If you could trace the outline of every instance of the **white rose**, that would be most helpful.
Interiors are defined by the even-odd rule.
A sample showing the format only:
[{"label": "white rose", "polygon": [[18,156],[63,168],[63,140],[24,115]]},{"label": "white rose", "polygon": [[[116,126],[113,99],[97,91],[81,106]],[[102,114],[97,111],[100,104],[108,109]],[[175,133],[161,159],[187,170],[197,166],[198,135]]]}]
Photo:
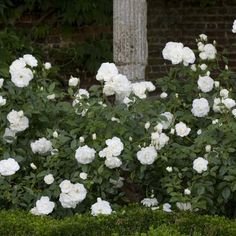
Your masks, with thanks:
[{"label": "white rose", "polygon": [[46,215],[50,214],[53,210],[55,206],[55,203],[49,200],[49,197],[45,196],[43,196],[38,200],[36,202],[36,211],[38,214],[39,215]]},{"label": "white rose", "polygon": [[158,123],[154,128],[154,130],[158,132],[158,133],[162,133],[163,127],[164,126],[160,123]]},{"label": "white rose", "polygon": [[172,206],[168,203],[164,203],[163,206],[163,211],[165,212],[169,212],[167,213],[172,212],[171,207]]},{"label": "white rose", "polygon": [[208,167],[208,161],[205,159],[201,157],[199,157],[193,161],[193,169],[197,171],[197,172],[201,174],[202,172],[207,171]]},{"label": "white rose", "polygon": [[218,88],[220,86],[220,82],[218,81],[216,81],[214,82],[215,88]]},{"label": "white rose", "polygon": [[150,165],[154,163],[154,162],[157,158],[157,152],[153,146],[148,146],[150,147],[141,148],[141,150],[137,152],[137,158],[140,162],[141,164],[146,165]]},{"label": "white rose", "polygon": [[50,62],[46,62],[45,64],[44,62],[44,67],[47,71],[48,70],[52,67]]},{"label": "white rose", "polygon": [[69,80],[69,86],[74,87],[76,87],[78,85],[79,81],[79,79],[75,77],[71,76]]},{"label": "white rose", "polygon": [[122,162],[119,158],[115,157],[108,157],[107,159],[106,157],[105,164],[106,166],[111,169],[117,168],[121,166],[122,164]]},{"label": "white rose", "polygon": [[27,117],[25,116],[24,115],[23,111],[18,111],[12,110],[9,114],[8,112],[7,118],[10,123],[10,129],[15,132],[19,132],[23,131],[29,127],[29,121]]},{"label": "white rose", "polygon": [[19,164],[12,158],[7,158],[9,159],[1,160],[0,163],[0,175],[5,176],[10,176],[16,173],[20,168]]},{"label": "white rose", "polygon": [[132,91],[135,95],[141,99],[145,99],[147,97],[146,92],[147,91],[149,91],[150,92],[155,90],[155,86],[150,82],[146,81],[145,81],[140,82],[132,83]]},{"label": "white rose", "polygon": [[54,178],[52,174],[47,174],[49,175],[44,176],[44,182],[49,185],[50,185],[54,182]]},{"label": "white rose", "polygon": [[120,155],[124,148],[124,145],[120,139],[121,138],[115,137],[111,138],[113,139],[107,139],[105,142],[108,147],[112,150],[112,155],[118,157]]},{"label": "white rose", "polygon": [[185,123],[181,122],[180,122],[176,124],[175,127],[176,134],[181,137],[185,137],[186,136],[190,133],[191,129],[188,127],[187,127]]},{"label": "white rose", "polygon": [[214,45],[210,44],[206,44],[205,46],[204,44],[204,47],[202,51],[199,55],[202,60],[207,60],[205,59],[211,60],[215,59],[217,52],[217,51]]},{"label": "white rose", "polygon": [[172,172],[173,170],[173,168],[169,166],[167,168],[166,166],[166,170],[169,172]]},{"label": "white rose", "polygon": [[172,64],[178,64],[182,62],[183,60],[183,47],[184,47],[182,43],[172,42],[168,42],[165,46],[165,47],[162,52],[163,58],[167,60],[170,60]]},{"label": "white rose", "polygon": [[76,151],[75,157],[78,162],[78,163],[83,164],[88,164],[92,162],[95,158],[95,156],[96,150],[87,146],[86,144],[85,146],[79,147]]},{"label": "white rose", "polygon": [[221,99],[219,98],[214,98],[213,109],[214,112],[222,112]]},{"label": "white rose", "polygon": [[202,117],[207,116],[210,110],[209,104],[207,100],[208,99],[202,98],[198,99],[195,99],[193,100],[192,107],[191,111],[194,116],[198,117]]},{"label": "white rose", "polygon": [[223,89],[221,90],[220,91],[220,96],[224,98],[228,98],[229,92],[227,89]]},{"label": "white rose", "polygon": [[105,201],[100,198],[97,198],[97,202],[92,205],[91,208],[91,213],[94,217],[95,216],[102,214],[105,215],[110,215],[112,213],[112,209],[109,202]]},{"label": "white rose", "polygon": [[22,68],[18,70],[10,72],[11,76],[11,80],[15,85],[16,86],[22,88],[22,87],[26,87],[30,84],[29,83],[33,78],[33,73],[29,68],[23,67],[25,68]]},{"label": "white rose", "polygon": [[23,57],[23,58],[25,62],[25,63],[31,67],[35,67],[39,64],[38,63],[37,59],[33,56],[29,54],[25,54]]},{"label": "white rose", "polygon": [[155,132],[151,134],[151,143],[157,150],[161,150],[168,142],[169,141],[169,137],[164,133]]},{"label": "white rose", "polygon": [[160,94],[160,98],[164,99],[168,97],[168,94],[166,92],[163,92]]},{"label": "white rose", "polygon": [[195,55],[193,51],[188,47],[184,47],[182,51],[182,56],[183,64],[186,66],[190,65],[188,64],[192,64],[194,63],[196,58],[195,59]]},{"label": "white rose", "polygon": [[197,132],[197,135],[201,135],[202,134],[202,130],[200,128]]},{"label": "white rose", "polygon": [[234,109],[233,108],[232,113],[235,119],[236,117],[236,109]]},{"label": "white rose", "polygon": [[113,76],[118,75],[118,70],[114,63],[102,63],[102,64],[98,70],[96,77],[97,80],[100,81],[106,81],[106,82],[110,80]]},{"label": "white rose", "polygon": [[198,50],[202,52],[204,48],[204,44],[202,42],[198,42],[197,47],[198,45]]},{"label": "white rose", "polygon": [[88,175],[86,174],[88,173],[82,172],[81,172],[79,176],[80,176],[81,179],[86,180]]},{"label": "white rose", "polygon": [[211,77],[207,76],[199,76],[198,82],[196,83],[198,83],[198,87],[201,91],[205,93],[209,92],[213,89],[214,85],[214,81]]},{"label": "white rose", "polygon": [[203,71],[207,69],[207,65],[206,64],[202,64],[199,66],[202,71],[203,69]]},{"label": "white rose", "polygon": [[53,137],[56,138],[58,138],[58,132],[56,131],[53,132]]},{"label": "white rose", "polygon": [[79,136],[79,141],[80,143],[84,143],[85,141],[85,139],[82,135],[80,138]]},{"label": "white rose", "polygon": [[191,192],[188,188],[184,190],[184,194],[186,195],[190,195],[191,193]]},{"label": "white rose", "polygon": [[205,151],[208,152],[212,151],[211,150],[211,145],[206,145],[205,147]]},{"label": "white rose", "polygon": [[60,184],[59,186],[61,190],[62,193],[68,193],[72,190],[73,184],[68,180],[63,180]]},{"label": "white rose", "polygon": [[227,99],[222,99],[222,103],[225,105],[227,109],[229,109],[233,108],[236,104],[235,100],[234,100],[230,98],[225,98]]},{"label": "white rose", "polygon": [[46,139],[46,138],[42,137],[44,138],[40,138],[34,142],[32,142],[30,146],[31,146],[31,149],[33,153],[44,154],[48,153],[48,152],[52,151],[53,148],[52,145],[51,141]]},{"label": "white rose", "polygon": [[199,35],[200,40],[205,41],[207,41],[208,37],[206,36],[208,35],[202,34]]}]

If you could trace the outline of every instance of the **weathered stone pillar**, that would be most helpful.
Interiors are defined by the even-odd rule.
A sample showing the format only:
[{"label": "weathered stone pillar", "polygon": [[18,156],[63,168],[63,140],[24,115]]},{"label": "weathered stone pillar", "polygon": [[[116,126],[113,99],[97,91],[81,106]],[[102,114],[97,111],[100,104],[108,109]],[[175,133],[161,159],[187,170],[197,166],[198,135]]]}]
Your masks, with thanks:
[{"label": "weathered stone pillar", "polygon": [[146,0],[113,0],[113,59],[115,63],[119,68],[119,72],[127,76],[128,79],[133,80],[137,79],[141,80],[145,79],[145,68],[147,64],[148,47],[147,44],[147,5]]}]

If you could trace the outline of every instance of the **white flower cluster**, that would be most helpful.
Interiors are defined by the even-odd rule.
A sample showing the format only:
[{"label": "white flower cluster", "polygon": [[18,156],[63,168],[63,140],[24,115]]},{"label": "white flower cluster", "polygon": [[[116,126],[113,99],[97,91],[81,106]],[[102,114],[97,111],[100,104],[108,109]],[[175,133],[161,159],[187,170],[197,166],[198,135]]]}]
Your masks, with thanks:
[{"label": "white flower cluster", "polygon": [[41,154],[45,154],[52,151],[53,150],[51,141],[46,139],[46,138],[42,137],[44,138],[40,138],[34,142],[33,142],[30,144],[32,152],[35,153]]},{"label": "white flower cluster", "polygon": [[101,214],[106,215],[110,215],[112,213],[112,209],[109,202],[101,199],[102,198],[97,198],[97,202],[92,205],[91,208],[91,213],[93,216],[97,216]]},{"label": "white flower cluster", "polygon": [[155,90],[155,87],[152,82],[148,82],[142,81],[141,82],[137,82],[132,84],[132,90],[135,95],[141,99],[145,99],[147,97],[146,92],[146,91],[150,92]]},{"label": "white flower cluster", "polygon": [[5,176],[10,176],[16,173],[20,168],[19,164],[12,158],[7,158],[9,159],[1,160],[0,163],[0,175]]},{"label": "white flower cluster", "polygon": [[185,46],[181,43],[175,42],[168,42],[162,52],[163,58],[167,60],[171,61],[172,64],[178,64],[182,63],[186,66],[187,66],[194,63],[196,58],[194,52],[188,47],[183,47]]},{"label": "white flower cluster", "polygon": [[30,84],[29,83],[33,78],[34,77],[31,68],[37,67],[38,63],[37,59],[31,55],[29,54],[27,54],[11,63],[9,71],[11,75],[11,80],[15,85],[16,86],[22,88],[22,87],[26,87]]},{"label": "white flower cluster", "polygon": [[88,164],[92,162],[95,158],[95,156],[96,150],[87,146],[86,144],[85,146],[79,147],[76,151],[75,157],[78,162],[78,163],[83,164]]},{"label": "white flower cluster", "polygon": [[159,132],[158,131],[156,132],[151,133],[151,143],[156,149],[157,150],[161,150],[167,143],[168,145],[169,138],[165,133]]},{"label": "white flower cluster", "polygon": [[119,101],[121,101],[127,105],[131,102],[133,101],[128,98],[129,97],[131,93],[134,93],[138,98],[142,99],[146,98],[146,91],[154,91],[155,87],[152,82],[148,82],[144,81],[138,82],[132,84],[127,78],[127,77],[123,75],[118,73],[118,69],[116,67],[114,63],[103,63],[99,69],[97,73],[96,78],[98,81],[104,82],[104,84],[103,93],[107,96],[116,95]]},{"label": "white flower cluster", "polygon": [[203,43],[205,42],[198,42],[198,49],[200,52],[199,57],[203,60],[214,60],[216,57],[217,51],[214,45],[209,43],[205,44]]},{"label": "white flower cluster", "polygon": [[141,150],[137,152],[137,158],[140,162],[141,164],[146,165],[150,165],[154,163],[154,162],[157,158],[157,152],[154,146],[147,146],[149,147],[145,147],[141,148]]},{"label": "white flower cluster", "polygon": [[68,180],[63,180],[60,184],[61,193],[60,194],[59,201],[60,201],[63,208],[74,208],[81,202],[85,199],[87,194],[87,190],[85,189],[84,185],[79,183],[73,184]]},{"label": "white flower cluster", "polygon": [[51,201],[50,201],[49,197],[45,196],[43,196],[38,200],[36,202],[36,207],[32,208],[30,211],[32,214],[37,215],[46,215],[50,214],[53,210],[55,206],[55,203]]},{"label": "white flower cluster", "polygon": [[228,97],[229,95],[229,91],[226,89],[221,89],[220,92],[220,97],[218,97],[214,98],[213,109],[214,112],[220,112],[218,113],[228,112],[228,110],[231,110],[234,106],[235,108],[236,103],[234,99]]},{"label": "white flower cluster", "polygon": [[29,127],[29,121],[27,117],[25,116],[23,111],[18,111],[12,110],[12,111],[8,113],[7,118],[10,124],[9,128],[6,128],[3,137],[8,143],[12,143],[15,138],[16,138],[16,134],[17,132],[21,132],[25,130]]},{"label": "white flower cluster", "polygon": [[123,150],[124,149],[124,145],[120,139],[121,138],[115,137],[111,138],[113,139],[109,139],[105,142],[107,146],[102,150],[99,152],[99,156],[103,158],[105,157],[106,158],[105,163],[106,166],[111,169],[119,167],[122,165],[122,161],[118,158]]}]

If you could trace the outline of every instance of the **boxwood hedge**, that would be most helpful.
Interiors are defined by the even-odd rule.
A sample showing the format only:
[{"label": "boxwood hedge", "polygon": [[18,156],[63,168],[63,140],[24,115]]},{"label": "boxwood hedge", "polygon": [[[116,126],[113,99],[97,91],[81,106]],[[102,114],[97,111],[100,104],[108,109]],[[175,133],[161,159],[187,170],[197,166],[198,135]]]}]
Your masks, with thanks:
[{"label": "boxwood hedge", "polygon": [[154,211],[146,208],[142,208],[135,206],[129,206],[109,216],[103,216],[95,217],[88,215],[75,215],[61,219],[57,219],[47,216],[36,216],[29,214],[31,213],[15,210],[0,210],[0,236],[34,236],[38,235],[42,236],[46,235],[59,236],[71,236],[75,235],[84,236],[94,235],[98,236],[102,235],[106,236],[110,235],[117,236],[133,235],[150,236],[158,235],[159,236],[168,236],[166,235],[177,236],[189,235],[198,236],[202,235],[215,236],[236,236],[236,221],[228,219],[223,217],[217,216],[198,215],[194,213],[166,213],[158,210]]}]

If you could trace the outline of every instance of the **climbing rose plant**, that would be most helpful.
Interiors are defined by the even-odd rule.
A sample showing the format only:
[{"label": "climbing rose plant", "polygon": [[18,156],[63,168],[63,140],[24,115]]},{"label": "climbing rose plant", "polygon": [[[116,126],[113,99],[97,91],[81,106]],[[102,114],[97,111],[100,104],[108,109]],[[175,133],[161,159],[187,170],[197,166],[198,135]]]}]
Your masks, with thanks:
[{"label": "climbing rose plant", "polygon": [[[155,86],[152,82],[144,81],[131,83],[124,75],[120,74],[114,63],[103,63],[97,72],[96,79],[102,83],[87,90],[79,87],[79,78],[71,76],[67,90],[61,88],[58,83],[52,80],[53,68],[49,62],[43,63],[39,61],[32,55],[26,54],[12,62],[9,69],[9,78],[0,79],[1,94],[0,98],[1,114],[1,125],[0,196],[1,208],[23,208],[36,215],[49,215],[64,216],[79,212],[91,211],[91,215],[108,214],[125,204],[132,202],[138,202],[154,210],[160,208],[167,212],[175,210],[186,210],[202,212],[232,214],[236,195],[236,148],[236,113],[234,73],[228,68],[226,58],[217,52],[216,43],[209,43],[206,35],[202,34],[197,40],[197,50],[193,50],[178,42],[168,42],[162,52],[164,59],[169,60],[173,65],[166,76],[156,81]],[[148,92],[156,91],[155,96],[148,96]]]}]

